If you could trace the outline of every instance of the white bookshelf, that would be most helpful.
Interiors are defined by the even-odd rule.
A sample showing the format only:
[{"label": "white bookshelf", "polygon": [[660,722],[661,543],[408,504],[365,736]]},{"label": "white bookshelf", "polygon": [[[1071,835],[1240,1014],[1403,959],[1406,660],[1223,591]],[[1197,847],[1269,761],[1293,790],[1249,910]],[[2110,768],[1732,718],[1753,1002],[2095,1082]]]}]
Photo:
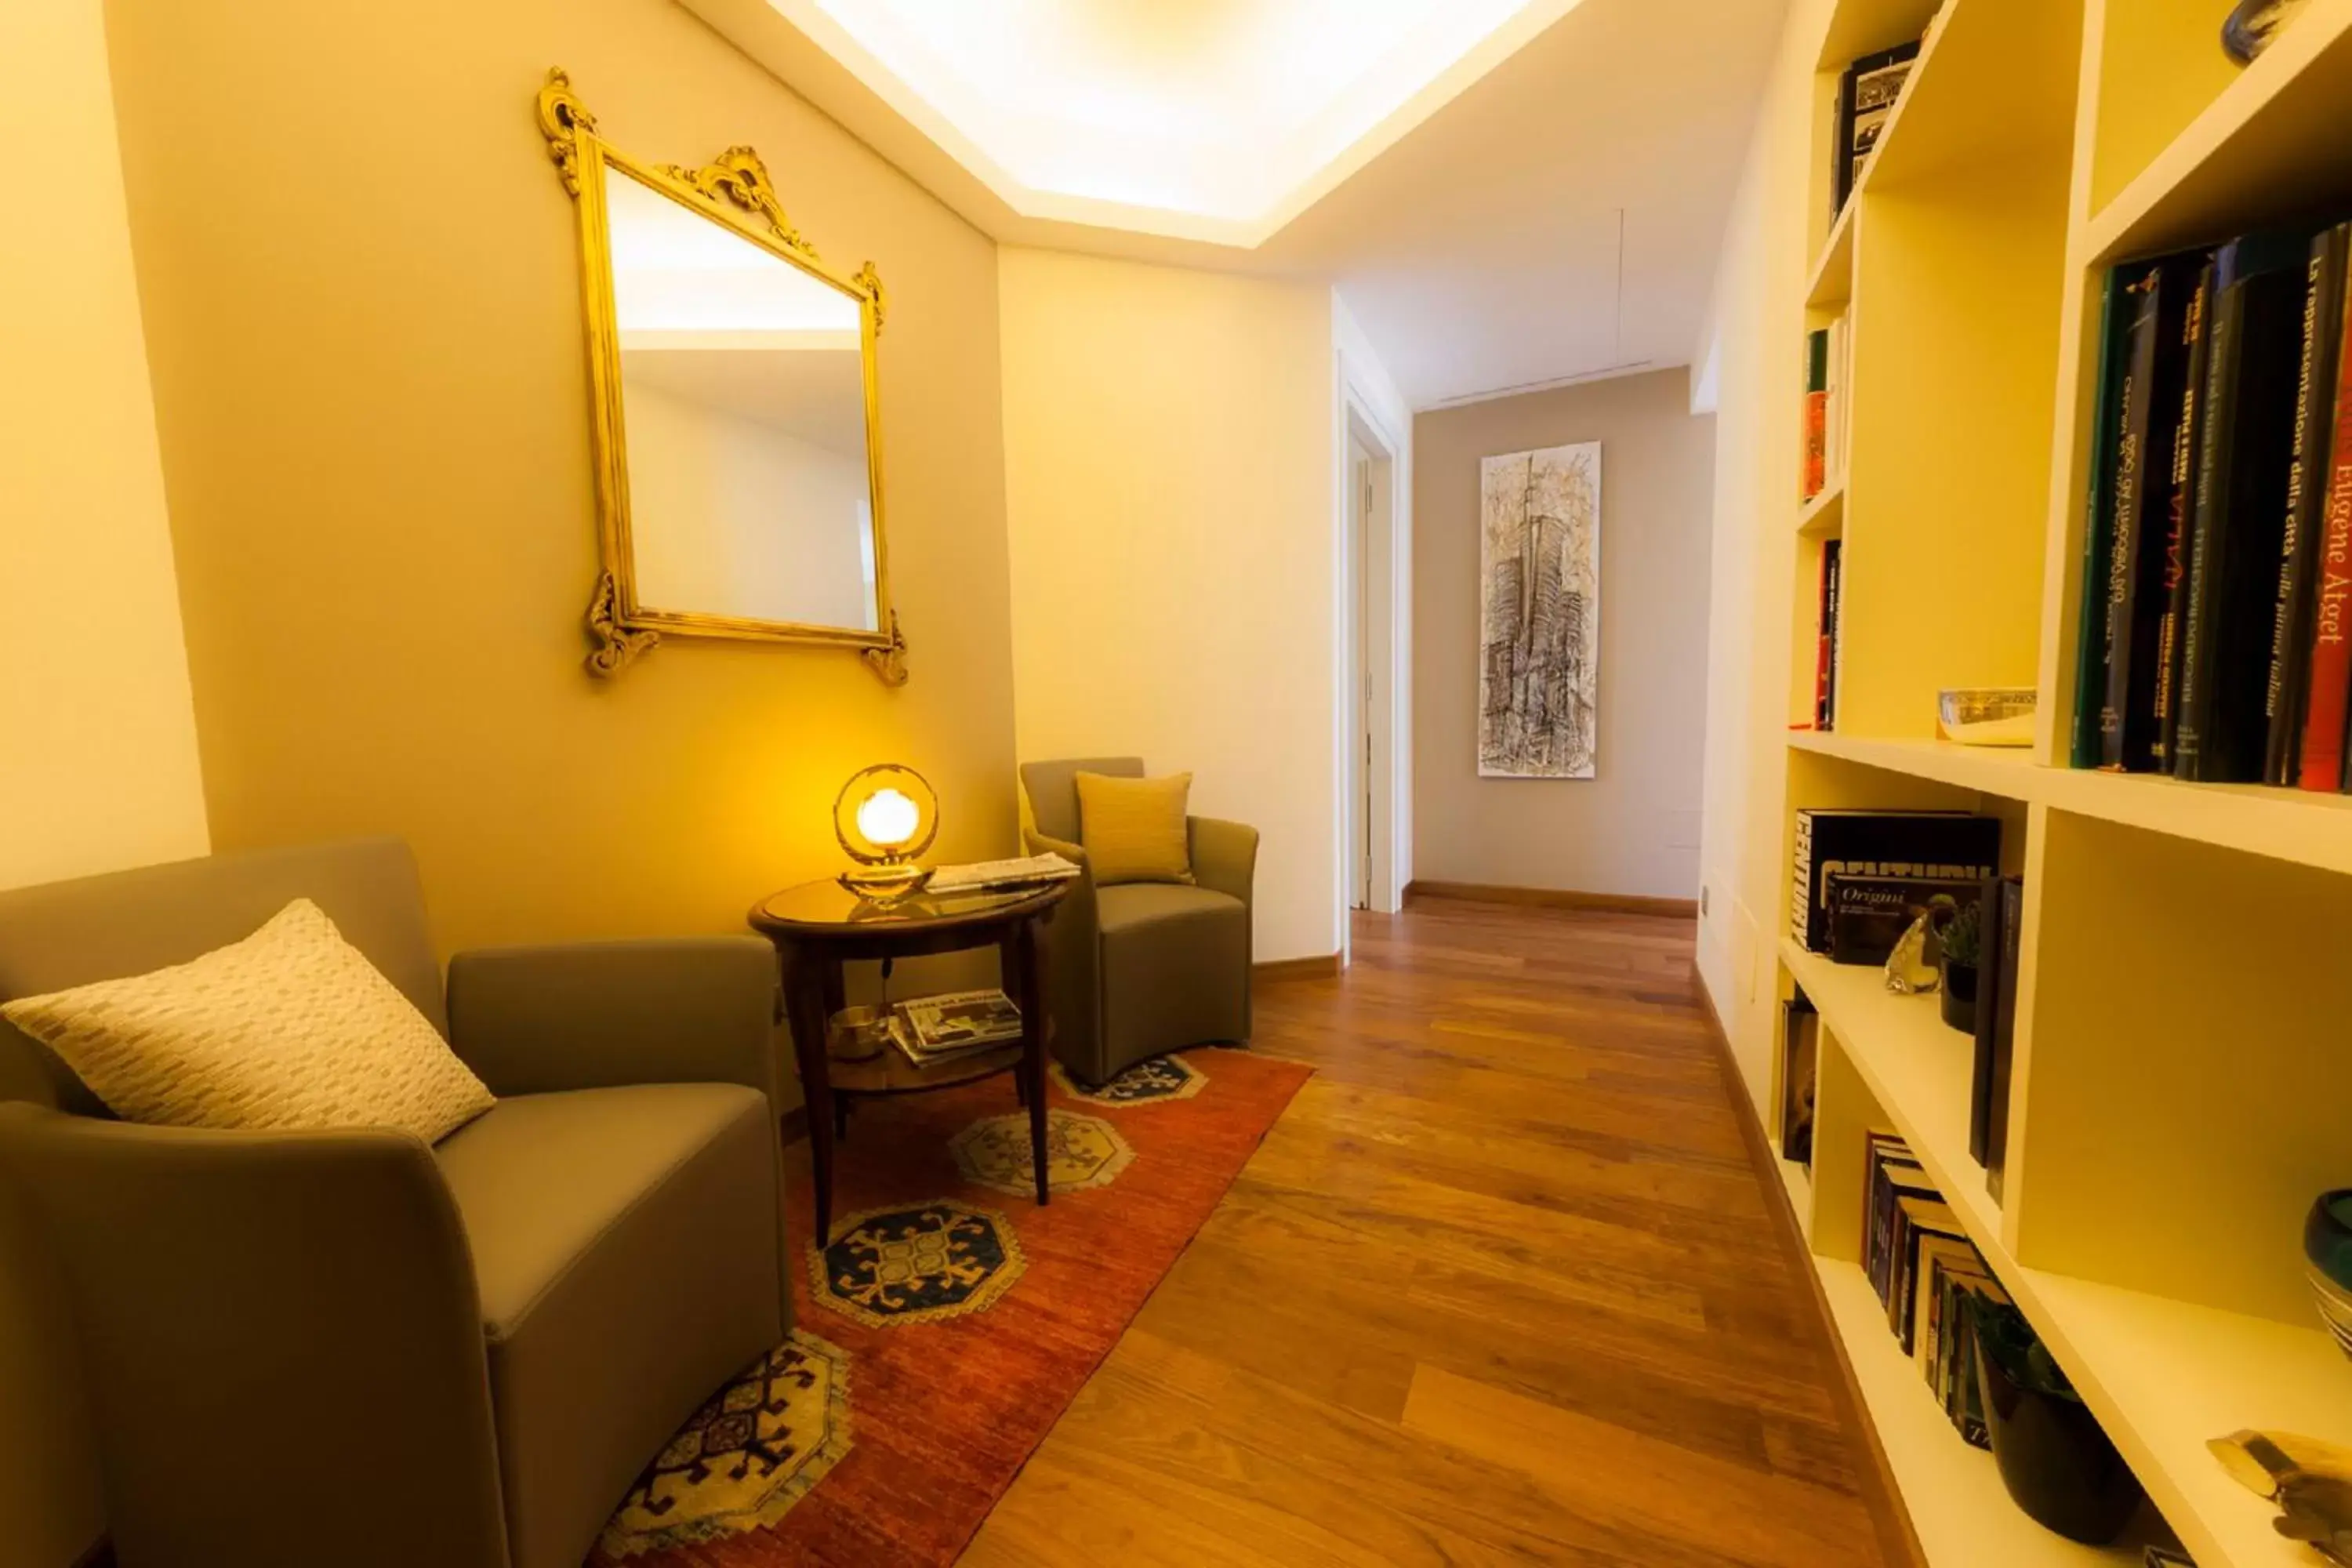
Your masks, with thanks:
[{"label": "white bookshelf", "polygon": [[[1793,591],[1791,719],[1810,720],[1819,542],[1843,540],[1845,613],[1837,731],[1789,734],[1780,866],[1802,807],[1963,807],[2002,817],[2005,866],[2026,881],[2006,1191],[1997,1202],[1968,1149],[1973,1042],[1941,1023],[1936,999],[1890,994],[1877,968],[1836,966],[1780,932],[1773,956],[1783,997],[1801,985],[1822,1018],[1812,1171],[1778,1162],[1838,1340],[1929,1564],[2138,1563],[2137,1537],[2105,1551],[2074,1546],[2023,1519],[1984,1456],[1962,1443],[1894,1340],[1859,1264],[1864,1132],[1901,1133],[2201,1568],[2315,1568],[2320,1559],[2272,1530],[2273,1507],[2230,1480],[2205,1444],[2244,1426],[2298,1432],[2352,1446],[2352,1366],[2321,1329],[2301,1279],[2299,1218],[2314,1194],[2352,1175],[2352,796],[2074,770],[2065,763],[2100,282],[2113,259],[2229,235],[2314,206],[2352,211],[2352,0],[2315,0],[2251,68],[2221,57],[2216,0],[1821,0],[1814,134],[1802,143],[1811,237],[1786,309],[1808,329],[1848,318],[1852,430],[1840,484],[1810,502],[1787,499],[1797,569],[1758,592]],[[1829,214],[1828,121],[1845,62],[1925,31],[1921,56],[1845,210]],[[1960,685],[2038,685],[2044,698],[2036,745],[2005,752],[1935,740],[1935,692]]]}]

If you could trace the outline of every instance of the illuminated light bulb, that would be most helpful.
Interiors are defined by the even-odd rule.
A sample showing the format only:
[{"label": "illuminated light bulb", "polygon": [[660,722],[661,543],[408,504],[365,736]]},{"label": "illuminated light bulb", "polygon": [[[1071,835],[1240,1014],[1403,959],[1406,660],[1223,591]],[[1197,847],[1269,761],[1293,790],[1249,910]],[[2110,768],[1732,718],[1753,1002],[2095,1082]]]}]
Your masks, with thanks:
[{"label": "illuminated light bulb", "polygon": [[887,786],[877,790],[856,807],[856,819],[860,834],[877,848],[895,851],[915,838],[920,823],[920,811],[916,802],[899,790]]}]

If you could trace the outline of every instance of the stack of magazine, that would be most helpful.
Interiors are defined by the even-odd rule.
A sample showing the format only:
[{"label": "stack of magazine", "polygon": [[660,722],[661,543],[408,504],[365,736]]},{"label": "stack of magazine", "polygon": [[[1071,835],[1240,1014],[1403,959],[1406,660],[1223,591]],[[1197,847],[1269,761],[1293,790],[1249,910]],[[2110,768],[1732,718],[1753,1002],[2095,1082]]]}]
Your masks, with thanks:
[{"label": "stack of magazine", "polygon": [[1048,852],[1021,858],[939,867],[926,886],[932,893],[994,890],[1039,886],[1079,877],[1082,868],[1061,855]]},{"label": "stack of magazine", "polygon": [[894,1044],[916,1067],[928,1067],[994,1049],[1021,1039],[1024,1026],[1019,1009],[1001,989],[984,989],[940,994],[898,1003],[892,1010],[891,1033]]}]

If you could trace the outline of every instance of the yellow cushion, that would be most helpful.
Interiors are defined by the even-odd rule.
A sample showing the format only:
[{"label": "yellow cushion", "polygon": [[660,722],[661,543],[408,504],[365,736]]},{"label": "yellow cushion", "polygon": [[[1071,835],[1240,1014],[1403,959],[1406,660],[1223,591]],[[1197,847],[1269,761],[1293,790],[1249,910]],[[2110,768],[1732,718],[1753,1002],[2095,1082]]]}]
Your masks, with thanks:
[{"label": "yellow cushion", "polygon": [[4,1004],[0,1016],[48,1047],[119,1116],[136,1122],[215,1130],[396,1127],[431,1142],[492,1107],[494,1097],[412,1003],[343,937],[322,910],[307,899],[291,902],[251,936],[180,965]]},{"label": "yellow cushion", "polygon": [[1191,773],[1159,779],[1118,777],[1080,771],[1074,774],[1079,803],[1081,841],[1099,886],[1135,882],[1193,882],[1190,862],[1187,815]]}]

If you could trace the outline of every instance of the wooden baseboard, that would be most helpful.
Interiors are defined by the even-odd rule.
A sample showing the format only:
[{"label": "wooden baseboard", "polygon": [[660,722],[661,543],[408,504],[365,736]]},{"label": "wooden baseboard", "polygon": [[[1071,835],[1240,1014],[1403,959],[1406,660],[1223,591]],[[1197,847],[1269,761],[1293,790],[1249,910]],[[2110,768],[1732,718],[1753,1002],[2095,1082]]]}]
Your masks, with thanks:
[{"label": "wooden baseboard", "polygon": [[1790,1268],[1808,1290],[1814,1304],[1815,1338],[1838,1370],[1837,1395],[1844,1419],[1860,1436],[1870,1463],[1860,1480],[1864,1503],[1871,1513],[1882,1551],[1890,1564],[1927,1568],[1927,1561],[1842,1340],[1837,1333],[1821,1279],[1775,1163],[1777,1159],[1744,1083],[1726,1027],[1708,988],[1695,969],[1691,977],[1717,1052],[1727,1093],[1741,1129],[1744,1142]]},{"label": "wooden baseboard", "polygon": [[1403,895],[1407,903],[1418,897],[1537,907],[1663,916],[1696,920],[1698,912],[1696,900],[1559,889],[1416,879],[1408,883]]},{"label": "wooden baseboard", "polygon": [[1253,963],[1253,979],[1261,982],[1284,979],[1337,977],[1342,971],[1343,966],[1340,954],[1333,954]]},{"label": "wooden baseboard", "polygon": [[780,1118],[780,1142],[787,1147],[807,1139],[809,1131],[808,1110],[804,1103],[785,1111]]}]

